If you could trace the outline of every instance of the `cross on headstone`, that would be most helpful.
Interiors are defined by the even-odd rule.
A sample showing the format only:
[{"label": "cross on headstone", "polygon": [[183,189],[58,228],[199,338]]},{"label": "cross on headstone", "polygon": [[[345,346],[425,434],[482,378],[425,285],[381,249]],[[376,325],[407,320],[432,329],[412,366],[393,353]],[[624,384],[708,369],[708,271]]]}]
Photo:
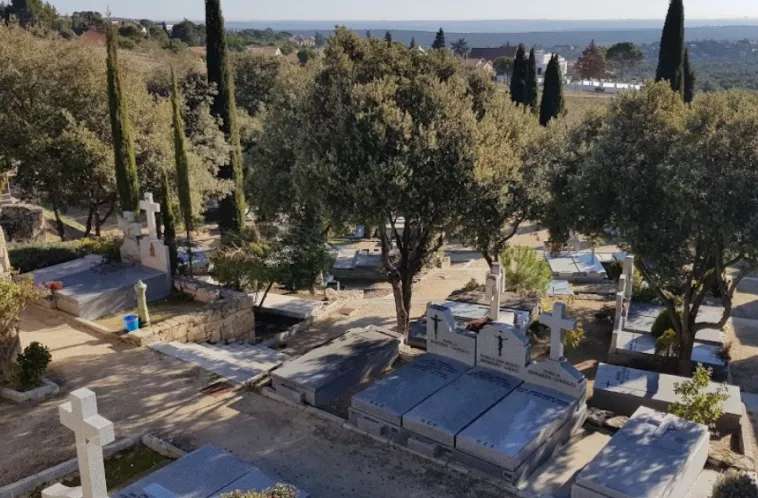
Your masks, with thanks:
[{"label": "cross on headstone", "polygon": [[144,200],[140,201],[139,205],[140,209],[146,212],[147,221],[151,240],[158,239],[157,230],[157,224],[155,214],[161,212],[160,204],[155,202],[152,193],[144,193]]},{"label": "cross on headstone", "polygon": [[551,337],[550,356],[551,360],[562,361],[564,354],[564,345],[563,343],[564,331],[568,331],[575,330],[577,326],[577,320],[566,316],[566,305],[561,302],[555,302],[552,313],[543,313],[540,322],[551,328]]},{"label": "cross on headstone", "polygon": [[434,315],[432,319],[431,319],[434,324],[435,341],[436,340],[438,339],[438,328],[439,324],[442,320],[438,315]]},{"label": "cross on headstone", "polygon": [[59,405],[59,415],[61,423],[75,433],[77,456],[81,482],[80,494],[78,488],[73,490],[60,484],[45,489],[42,493],[43,498],[66,497],[82,496],[84,498],[107,498],[107,491],[102,448],[115,440],[114,427],[112,422],[97,414],[96,394],[88,389],[80,389],[70,393],[68,402]]}]

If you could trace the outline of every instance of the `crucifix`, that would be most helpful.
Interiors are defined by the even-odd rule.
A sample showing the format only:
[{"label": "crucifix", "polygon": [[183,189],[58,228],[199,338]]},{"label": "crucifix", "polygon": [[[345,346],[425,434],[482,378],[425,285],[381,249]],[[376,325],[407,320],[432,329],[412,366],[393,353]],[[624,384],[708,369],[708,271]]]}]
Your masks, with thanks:
[{"label": "crucifix", "polygon": [[112,423],[97,413],[96,394],[88,389],[80,389],[70,393],[68,402],[59,405],[59,415],[61,423],[75,433],[77,456],[81,482],[81,489],[71,488],[58,484],[46,489],[42,493],[43,498],[66,497],[82,496],[84,498],[107,498],[107,489],[102,448],[115,440],[114,427]]},{"label": "crucifix", "polygon": [[502,336],[498,335],[497,337],[498,343],[498,356],[501,357],[502,357],[503,347],[504,339]]},{"label": "crucifix", "polygon": [[147,221],[151,240],[155,240],[158,239],[157,230],[157,224],[155,214],[161,212],[160,204],[155,202],[152,193],[144,193],[144,200],[140,201],[139,205],[140,209],[146,212]]},{"label": "crucifix", "polygon": [[553,313],[543,313],[539,321],[551,328],[550,360],[562,361],[564,357],[564,345],[563,343],[564,331],[568,331],[575,330],[577,326],[577,320],[566,316],[566,305],[561,302],[556,302],[553,307]]},{"label": "crucifix", "polygon": [[436,340],[438,339],[438,326],[439,324],[442,320],[439,316],[435,314],[431,319],[434,324],[435,341]]}]

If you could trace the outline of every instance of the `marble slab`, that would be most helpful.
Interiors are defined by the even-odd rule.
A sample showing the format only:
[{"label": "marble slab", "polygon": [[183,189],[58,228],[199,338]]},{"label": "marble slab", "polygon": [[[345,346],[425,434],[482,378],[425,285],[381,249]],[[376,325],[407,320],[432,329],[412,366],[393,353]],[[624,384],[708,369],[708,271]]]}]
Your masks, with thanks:
[{"label": "marble slab", "polygon": [[451,310],[445,306],[429,305],[427,309],[427,352],[437,355],[447,357],[472,367],[476,365],[476,349],[477,335],[473,332],[458,328]]},{"label": "marble slab", "polygon": [[427,353],[415,359],[411,364],[405,366],[354,396],[351,401],[351,408],[398,426],[402,426],[402,416],[421,402],[458,378],[468,370],[468,366],[447,358]]},{"label": "marble slab", "polygon": [[287,393],[301,393],[305,402],[314,406],[322,406],[345,392],[360,381],[364,376],[382,371],[389,367],[398,356],[400,340],[391,332],[373,326],[362,329],[354,329],[324,346],[315,349],[273,371],[271,375],[274,389]]},{"label": "marble slab", "polygon": [[584,403],[586,398],[586,390],[587,382],[584,376],[579,370],[566,360],[557,361],[550,359],[535,361],[529,364],[526,369],[526,373],[524,380],[533,384],[565,394]]},{"label": "marble slab", "polygon": [[502,323],[494,323],[486,326],[479,332],[477,339],[477,358],[476,365],[481,368],[485,368],[515,376],[523,379],[526,373],[527,365],[531,359],[531,345],[528,339],[522,332],[515,328]]},{"label": "marble slab", "polygon": [[554,433],[570,419],[577,406],[577,400],[559,392],[550,390],[533,384],[524,383],[485,413],[456,436],[456,449],[467,454],[508,470],[515,470]]},{"label": "marble slab", "polygon": [[635,498],[640,497],[677,498],[685,495],[703,469],[707,459],[710,435],[706,426],[690,422],[671,415],[643,407],[638,409],[629,421],[579,474],[572,488],[572,498]]},{"label": "marble slab", "polygon": [[522,381],[512,376],[481,369],[472,369],[435,393],[401,417],[403,428],[451,448],[455,446],[455,436],[487,410],[513,391]]},{"label": "marble slab", "polygon": [[[627,319],[623,330],[648,334],[652,332],[653,325],[656,319],[664,307],[657,305],[633,302],[630,307]],[[697,342],[715,345],[722,346],[725,340],[725,335],[721,330],[715,329],[705,329],[697,332],[695,339]],[[702,306],[698,314],[697,322],[717,322],[721,319],[722,309],[718,307]]]},{"label": "marble slab", "polygon": [[40,284],[52,281],[58,281],[63,277],[86,271],[104,263],[104,257],[100,255],[88,255],[75,260],[60,264],[40,269],[24,274],[26,276],[31,275],[34,279],[35,283]]},{"label": "marble slab", "polygon": [[[667,411],[670,404],[680,400],[674,389],[676,383],[688,380],[682,377],[652,372],[621,366],[600,363],[596,375],[593,391],[592,405],[598,408],[611,411],[620,415],[630,416],[642,406],[661,411]],[[734,432],[739,430],[742,413],[742,404],[739,386],[727,385],[728,399],[721,405],[724,413],[715,425],[721,432]],[[712,382],[707,390],[714,393],[722,384]]]}]

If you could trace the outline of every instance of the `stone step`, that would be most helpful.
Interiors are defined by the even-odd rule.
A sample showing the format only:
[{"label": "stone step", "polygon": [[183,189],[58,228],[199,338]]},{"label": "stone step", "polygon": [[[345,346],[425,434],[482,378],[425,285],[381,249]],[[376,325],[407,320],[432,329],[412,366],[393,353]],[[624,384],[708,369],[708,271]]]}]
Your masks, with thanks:
[{"label": "stone step", "polygon": [[221,347],[208,344],[182,343],[153,343],[149,347],[157,351],[185,362],[190,363],[238,384],[245,385],[256,381],[283,363],[288,357],[277,352],[261,346],[253,345],[247,346],[248,351],[232,352]]}]

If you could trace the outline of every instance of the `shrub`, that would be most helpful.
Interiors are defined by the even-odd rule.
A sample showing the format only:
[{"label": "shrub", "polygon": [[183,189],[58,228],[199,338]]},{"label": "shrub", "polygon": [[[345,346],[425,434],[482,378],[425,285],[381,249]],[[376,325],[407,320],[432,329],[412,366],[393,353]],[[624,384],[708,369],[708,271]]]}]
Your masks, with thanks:
[{"label": "shrub", "polygon": [[615,317],[615,306],[611,305],[604,305],[596,314],[595,312],[595,317],[596,321],[601,322],[613,322]]},{"label": "shrub", "polygon": [[119,247],[119,240],[109,237],[95,239],[83,239],[72,241],[45,243],[31,243],[9,244],[9,257],[11,266],[21,273],[25,273],[74,260],[89,254],[97,254],[105,256],[106,260],[115,261],[120,260]]},{"label": "shrub", "polygon": [[[657,338],[661,337],[665,332],[669,330],[674,329],[674,325],[671,319],[668,309],[662,310],[656,319],[652,327],[651,332],[652,335]],[[680,320],[684,319],[681,311],[677,310]]]},{"label": "shrub", "polygon": [[467,292],[478,291],[481,287],[478,281],[474,278],[472,278],[462,289],[463,292]]},{"label": "shrub", "polygon": [[521,294],[532,295],[544,295],[552,279],[552,274],[546,259],[538,257],[537,252],[531,248],[523,246],[508,246],[501,256],[505,270],[505,277],[507,287]]},{"label": "shrub", "polygon": [[639,271],[635,269],[633,273],[633,300],[637,302],[646,303],[650,303],[656,300],[658,297],[654,289],[648,286],[644,279]]},{"label": "shrub", "polygon": [[232,493],[222,495],[222,498],[297,498],[298,492],[293,487],[281,484],[277,484],[276,486],[260,492],[254,491],[244,492],[240,491],[236,491]]},{"label": "shrub", "polygon": [[52,358],[48,348],[37,342],[33,342],[25,348],[23,352],[18,355],[16,361],[19,366],[19,383],[22,388],[29,389],[39,386],[41,382],[41,378],[45,373]]},{"label": "shrub", "polygon": [[717,480],[712,492],[711,498],[758,498],[758,488],[753,480],[748,474],[734,470],[731,470],[726,473],[721,475]]},{"label": "shrub", "polygon": [[655,354],[667,358],[678,358],[679,343],[675,330],[669,329],[658,338],[656,342]]},{"label": "shrub", "polygon": [[722,403],[728,398],[726,385],[721,384],[715,392],[705,392],[709,387],[712,371],[703,367],[702,365],[698,365],[692,379],[674,384],[674,391],[681,398],[681,402],[673,403],[669,408],[670,413],[690,421],[707,425],[712,425],[723,415]]},{"label": "shrub", "polygon": [[564,336],[564,343],[567,348],[571,349],[575,349],[579,347],[584,341],[586,337],[585,332],[581,323],[578,323],[577,328],[571,331],[567,331]]},{"label": "shrub", "polygon": [[618,281],[623,272],[623,264],[619,261],[612,261],[608,262],[603,262],[602,265],[606,272],[608,278],[615,281]]}]

